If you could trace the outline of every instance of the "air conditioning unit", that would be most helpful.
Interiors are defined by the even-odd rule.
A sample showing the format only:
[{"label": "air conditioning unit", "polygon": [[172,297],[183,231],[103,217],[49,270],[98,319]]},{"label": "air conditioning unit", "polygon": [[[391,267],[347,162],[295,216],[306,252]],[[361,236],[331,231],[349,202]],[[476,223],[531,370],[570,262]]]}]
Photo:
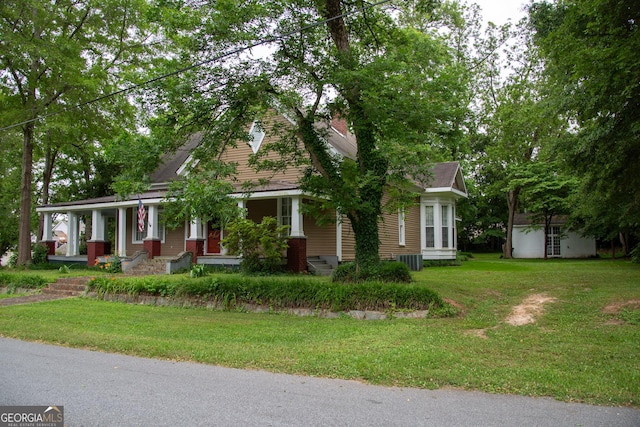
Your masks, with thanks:
[{"label": "air conditioning unit", "polygon": [[421,254],[403,254],[401,255],[397,255],[397,261],[401,262],[407,265],[411,271],[421,271],[423,268],[423,260]]}]

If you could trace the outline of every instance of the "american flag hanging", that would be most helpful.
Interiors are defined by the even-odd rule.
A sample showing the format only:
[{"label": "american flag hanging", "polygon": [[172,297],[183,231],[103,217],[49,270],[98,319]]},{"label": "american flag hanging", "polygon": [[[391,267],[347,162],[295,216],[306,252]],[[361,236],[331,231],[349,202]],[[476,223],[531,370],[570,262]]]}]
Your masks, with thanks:
[{"label": "american flag hanging", "polygon": [[138,209],[137,213],[138,223],[138,231],[143,233],[145,226],[146,211],[145,209],[140,198],[139,197]]}]

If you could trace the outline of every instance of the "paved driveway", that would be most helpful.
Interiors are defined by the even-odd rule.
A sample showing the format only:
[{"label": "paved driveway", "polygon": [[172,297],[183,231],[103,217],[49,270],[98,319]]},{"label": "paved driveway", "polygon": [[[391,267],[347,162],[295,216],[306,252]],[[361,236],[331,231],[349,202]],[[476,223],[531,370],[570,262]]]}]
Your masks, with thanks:
[{"label": "paved driveway", "polygon": [[353,381],[322,379],[225,368],[198,364],[148,359],[53,346],[0,338],[0,405],[63,405],[66,426],[355,426],[640,426],[640,411],[627,408],[617,408],[561,403],[551,399],[496,395],[452,390],[433,391],[372,386]]}]

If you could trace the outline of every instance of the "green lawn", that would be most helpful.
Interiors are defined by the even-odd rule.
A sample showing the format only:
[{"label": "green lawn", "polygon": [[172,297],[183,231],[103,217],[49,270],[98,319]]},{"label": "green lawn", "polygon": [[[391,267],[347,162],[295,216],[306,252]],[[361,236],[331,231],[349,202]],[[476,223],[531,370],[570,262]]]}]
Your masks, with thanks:
[{"label": "green lawn", "polygon": [[[449,387],[537,396],[551,396],[560,400],[612,405],[640,406],[640,266],[624,261],[598,260],[555,260],[543,261],[501,260],[496,256],[483,256],[464,263],[461,267],[431,268],[415,274],[416,281],[463,307],[464,316],[455,318],[370,321],[360,321],[347,317],[336,319],[305,318],[281,314],[261,314],[129,305],[86,299],[71,299],[29,305],[0,307],[0,335],[78,347],[174,360],[188,360],[225,366],[336,378],[355,379],[377,384],[432,388]],[[544,305],[544,312],[533,325],[511,326],[503,321],[513,308],[531,294],[543,294],[557,300]],[[609,304],[617,304],[616,309],[602,312]]]}]

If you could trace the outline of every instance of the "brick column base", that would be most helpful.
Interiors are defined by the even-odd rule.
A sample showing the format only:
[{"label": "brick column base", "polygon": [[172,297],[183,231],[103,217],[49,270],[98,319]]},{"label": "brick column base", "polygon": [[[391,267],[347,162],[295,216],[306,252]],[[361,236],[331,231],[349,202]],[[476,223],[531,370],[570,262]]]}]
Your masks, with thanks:
[{"label": "brick column base", "polygon": [[297,237],[293,238],[290,238],[288,242],[287,257],[287,270],[289,271],[298,273],[307,271],[307,241],[306,237]]},{"label": "brick column base", "polygon": [[152,259],[157,256],[161,256],[161,240],[157,239],[145,239],[143,242],[143,248],[147,251],[148,255],[148,259]]},{"label": "brick column base", "polygon": [[87,242],[87,253],[88,257],[87,264],[89,268],[95,266],[96,261],[99,256],[105,255],[105,247],[107,242],[103,241],[95,241],[91,240]]},{"label": "brick column base", "polygon": [[40,244],[46,247],[47,247],[47,255],[55,255],[56,243],[57,242],[52,240],[49,240],[45,241],[40,241]]},{"label": "brick column base", "polygon": [[187,252],[192,252],[192,263],[196,264],[198,256],[204,256],[204,247],[205,239],[187,239],[185,247]]}]

